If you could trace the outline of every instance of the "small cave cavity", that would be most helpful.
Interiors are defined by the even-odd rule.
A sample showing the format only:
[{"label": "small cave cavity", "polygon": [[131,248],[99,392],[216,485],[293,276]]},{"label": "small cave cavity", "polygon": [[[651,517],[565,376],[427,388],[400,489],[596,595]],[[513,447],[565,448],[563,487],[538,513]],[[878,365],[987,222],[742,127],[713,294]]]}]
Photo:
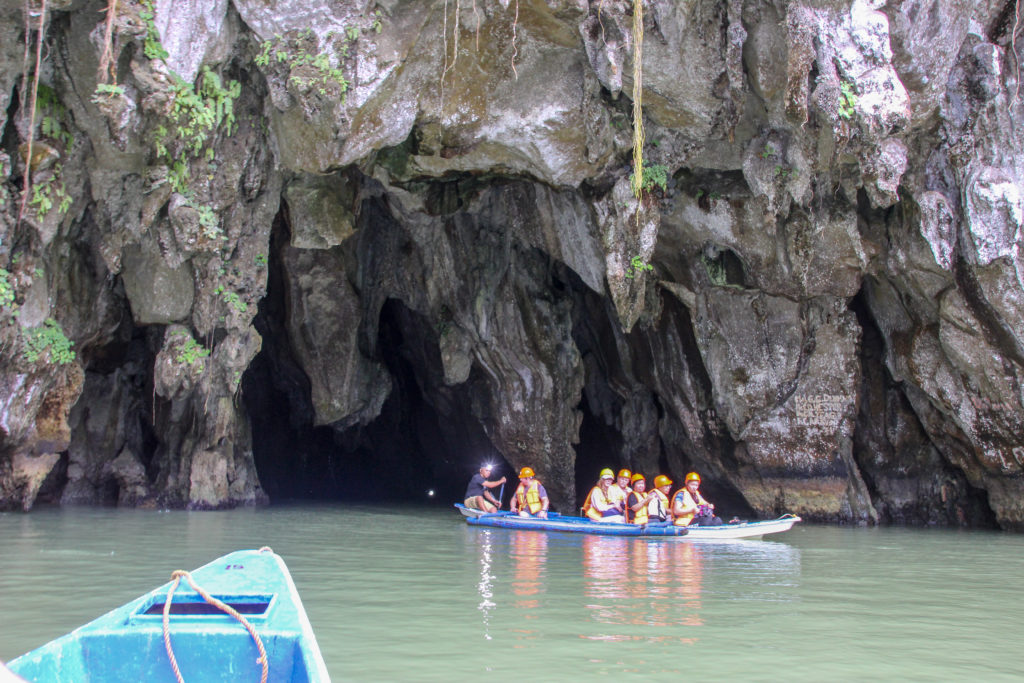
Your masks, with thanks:
[{"label": "small cave cavity", "polygon": [[744,264],[740,257],[731,249],[708,243],[701,254],[701,261],[711,283],[716,286],[727,286],[745,288],[749,286]]},{"label": "small cave cavity", "polygon": [[683,168],[674,175],[675,188],[678,194],[689,197],[696,202],[699,208],[706,212],[714,211],[721,202],[740,203],[750,197],[750,188],[741,170],[721,170],[697,168],[689,169]]},{"label": "small cave cavity", "polygon": [[22,164],[18,153],[19,135],[15,123],[19,115],[18,111],[21,87],[20,85],[12,89],[10,102],[6,112],[5,124],[0,130],[0,151],[5,152],[10,160],[10,176],[7,181],[20,186],[23,176]]}]

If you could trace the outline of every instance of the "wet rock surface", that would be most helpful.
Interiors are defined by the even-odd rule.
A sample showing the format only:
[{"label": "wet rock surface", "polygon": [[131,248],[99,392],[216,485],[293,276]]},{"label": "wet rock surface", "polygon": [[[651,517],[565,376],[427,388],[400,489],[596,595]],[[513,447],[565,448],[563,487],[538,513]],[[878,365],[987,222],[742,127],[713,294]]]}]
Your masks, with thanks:
[{"label": "wet rock surface", "polygon": [[535,468],[562,512],[573,511],[603,466],[682,476],[700,470],[708,495],[746,516],[792,512],[818,521],[1024,527],[1024,168],[1013,4],[988,0],[645,1],[642,74],[648,184],[639,199],[630,190],[636,6],[631,2],[214,2],[119,2],[108,26],[102,1],[46,7],[44,61],[23,71],[24,44],[35,47],[41,8],[0,0],[0,509],[28,509],[38,502],[220,508],[297,497],[456,500],[481,459]]}]

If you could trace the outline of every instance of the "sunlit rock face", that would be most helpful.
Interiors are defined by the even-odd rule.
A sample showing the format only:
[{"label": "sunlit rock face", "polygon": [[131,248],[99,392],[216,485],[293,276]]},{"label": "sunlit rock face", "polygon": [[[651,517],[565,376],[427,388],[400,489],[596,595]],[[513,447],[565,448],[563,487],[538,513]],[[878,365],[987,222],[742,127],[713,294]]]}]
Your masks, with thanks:
[{"label": "sunlit rock face", "polygon": [[[121,3],[107,16],[102,3],[49,5],[34,124],[29,121],[35,65],[25,72],[25,4],[0,0],[0,508],[29,509],[38,502],[220,508],[297,497],[422,500],[427,490],[454,502],[482,459],[497,461],[506,476],[527,465],[537,470],[558,510],[573,512],[603,466],[681,478],[699,470],[709,495],[744,517],[794,513],[820,521],[1024,527],[1024,170],[1013,5],[993,0],[879,0],[586,2],[263,1]],[[647,185],[638,199],[631,190],[634,85],[641,84]]]}]

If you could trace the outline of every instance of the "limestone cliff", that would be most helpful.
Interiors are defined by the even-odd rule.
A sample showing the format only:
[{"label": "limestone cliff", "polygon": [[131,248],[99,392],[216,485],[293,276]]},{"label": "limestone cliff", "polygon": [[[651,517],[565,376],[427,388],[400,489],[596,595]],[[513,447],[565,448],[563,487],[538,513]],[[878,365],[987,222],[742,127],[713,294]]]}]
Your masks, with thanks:
[{"label": "limestone cliff", "polygon": [[709,493],[747,515],[793,512],[815,520],[1024,526],[1024,204],[1017,6],[1003,0],[643,0],[642,92],[649,184],[638,200],[630,190],[635,6],[632,0],[116,0],[0,0],[0,508],[30,508],[37,502],[225,507],[288,497],[408,497],[432,488],[455,500],[481,457],[536,469],[560,510],[573,509],[602,466],[681,476],[693,468],[703,473]]}]

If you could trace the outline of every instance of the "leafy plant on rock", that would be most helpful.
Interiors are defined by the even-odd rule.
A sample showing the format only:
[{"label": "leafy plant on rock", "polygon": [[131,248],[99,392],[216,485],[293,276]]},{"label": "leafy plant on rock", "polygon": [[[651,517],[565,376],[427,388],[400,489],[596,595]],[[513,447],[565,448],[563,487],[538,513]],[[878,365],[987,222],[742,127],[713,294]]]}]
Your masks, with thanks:
[{"label": "leafy plant on rock", "polygon": [[[312,53],[306,46],[314,39],[310,31],[308,36],[305,32],[290,40],[277,34],[273,40],[264,41],[254,61],[259,66],[269,66],[272,62],[282,64],[289,69],[289,82],[301,90],[314,89],[321,95],[327,95],[331,83],[336,84],[343,101],[349,85],[341,68],[333,65],[330,55],[325,52]],[[349,41],[355,41],[359,35],[359,28],[350,26],[345,32]],[[347,55],[347,44],[341,49],[341,56]]]},{"label": "leafy plant on rock", "polygon": [[[175,359],[177,363],[192,366],[200,360],[210,355],[210,350],[202,346],[189,335],[185,342],[179,346],[175,354]],[[179,331],[175,334],[188,336],[184,331]]]},{"label": "leafy plant on rock", "polygon": [[44,353],[49,352],[50,361],[58,365],[64,365],[74,361],[76,354],[71,348],[75,343],[68,339],[59,323],[52,318],[47,318],[41,326],[27,330],[24,334],[24,359],[34,364]]},{"label": "leafy plant on rock", "polygon": [[143,50],[146,57],[152,60],[163,60],[167,58],[169,54],[162,44],[160,40],[159,32],[155,25],[155,8],[153,0],[141,0],[144,9],[139,14],[140,18],[143,22],[146,29],[146,34],[143,40]]},{"label": "leafy plant on rock", "polygon": [[[207,160],[214,159],[214,148],[209,144],[212,136],[219,131],[231,136],[237,128],[234,112],[235,103],[241,93],[241,84],[235,80],[224,82],[219,74],[204,65],[194,84],[186,81],[174,72],[170,72],[173,83],[170,92],[170,105],[164,121],[156,126],[153,138],[155,155],[167,168],[167,181],[173,190],[186,198],[188,205],[199,211],[199,221],[205,237],[212,239],[222,237],[217,216],[212,208],[197,201],[191,187],[190,161],[204,155]],[[165,60],[169,55],[160,42],[154,20],[155,14],[153,0],[142,0],[144,10],[139,14],[146,28],[146,34],[143,40],[143,52],[151,60]],[[118,93],[119,86],[105,85],[103,93]]]},{"label": "leafy plant on rock", "polygon": [[5,269],[0,268],[0,314],[16,314],[17,310],[17,304],[15,304],[15,292],[14,287],[11,281],[11,274]]},{"label": "leafy plant on rock", "polygon": [[242,300],[237,292],[228,290],[225,286],[221,285],[214,290],[214,294],[221,297],[222,301],[230,306],[239,313],[243,313],[247,311],[248,306],[246,302]]},{"label": "leafy plant on rock", "polygon": [[630,267],[626,269],[625,277],[631,279],[641,274],[645,271],[653,271],[653,267],[651,264],[644,262],[639,255],[636,255],[631,258]]},{"label": "leafy plant on rock", "polygon": [[846,120],[850,120],[854,116],[857,99],[854,89],[853,84],[847,81],[840,82],[840,92],[838,112],[840,117]]},{"label": "leafy plant on rock", "polygon": [[72,201],[65,184],[61,179],[62,165],[56,164],[53,176],[32,186],[32,198],[28,204],[36,209],[36,215],[41,218],[45,217],[53,207],[54,200],[56,200],[58,212],[62,215],[66,214],[70,208]]},{"label": "leafy plant on rock", "polygon": [[664,193],[667,189],[668,171],[668,167],[662,164],[645,165],[643,167],[642,178],[638,185],[634,176],[630,176],[631,187],[639,186],[641,193],[650,194],[656,186]]},{"label": "leafy plant on rock", "polygon": [[124,95],[125,93],[124,87],[116,84],[98,83],[96,87],[92,101],[97,103],[101,97],[114,97]]}]

